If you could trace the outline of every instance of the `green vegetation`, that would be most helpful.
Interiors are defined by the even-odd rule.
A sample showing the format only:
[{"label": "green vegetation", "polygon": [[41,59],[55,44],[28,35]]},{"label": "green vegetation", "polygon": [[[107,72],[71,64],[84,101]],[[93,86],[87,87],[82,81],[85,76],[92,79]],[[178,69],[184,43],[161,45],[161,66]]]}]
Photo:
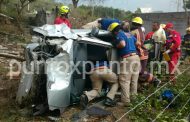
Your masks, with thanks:
[{"label": "green vegetation", "polygon": [[91,14],[89,15],[101,18],[105,17],[112,18],[117,18],[122,20],[131,19],[132,15],[133,15],[132,12],[128,11],[121,10],[119,9],[115,9],[111,7],[96,6],[95,5],[93,10],[93,7],[89,6],[80,6],[79,9],[82,9],[90,11]]},{"label": "green vegetation", "polygon": [[[131,20],[131,18],[132,18],[134,14],[132,12],[128,11],[121,10],[112,8],[111,7],[95,6],[94,7],[90,6],[81,6],[77,8],[73,9],[71,4],[70,8],[72,8],[71,15],[70,19],[73,26],[73,28],[79,28],[83,25],[84,25],[89,22],[96,20],[98,18],[117,18],[121,20]],[[72,18],[75,18],[73,21]]]},{"label": "green vegetation", "polygon": [[[17,23],[18,26],[23,25],[23,22],[27,22],[26,19],[27,21],[29,17],[34,17],[35,13],[39,10],[41,10],[43,9],[47,11],[52,11],[50,10],[55,9],[56,6],[60,6],[63,4],[61,3],[57,3],[52,0],[31,0],[31,3],[23,2],[20,1],[27,1],[25,0],[7,0],[9,1],[0,2],[0,11],[5,14],[16,19],[18,24]],[[70,20],[73,26],[73,28],[78,28],[87,23],[93,21],[98,18],[102,18],[106,17],[113,18],[117,18],[123,20],[129,20],[132,18],[133,14],[132,12],[128,11],[121,10],[107,7],[99,6],[80,6],[76,8],[73,7],[73,5],[69,5],[71,9]]]},{"label": "green vegetation", "polygon": [[185,7],[189,9],[190,9],[190,0],[183,0],[184,7]]},{"label": "green vegetation", "polygon": [[[166,90],[171,90],[173,93],[175,98],[189,83],[189,70],[177,78],[177,82],[175,86],[171,84],[168,83],[168,84],[153,95],[145,101],[133,111],[129,113],[126,117],[127,117],[134,122],[147,122],[152,121],[157,117],[157,118],[156,121],[157,122],[182,122],[187,118],[189,113],[190,113],[190,102],[188,102],[190,95],[189,96],[190,90],[190,86],[187,87],[172,103],[164,112],[163,111],[171,102],[172,101],[169,101],[162,99],[161,94]],[[149,85],[148,88],[145,88],[132,103],[128,109],[127,110],[127,111],[132,109],[133,108],[138,104],[141,102],[146,99],[146,97],[153,93],[156,89],[152,87],[152,89]],[[169,81],[167,81],[163,83],[162,84],[161,86],[165,84],[165,83]],[[159,117],[156,116],[158,116],[161,112],[163,112]],[[184,106],[187,102],[187,104],[184,108]]]}]

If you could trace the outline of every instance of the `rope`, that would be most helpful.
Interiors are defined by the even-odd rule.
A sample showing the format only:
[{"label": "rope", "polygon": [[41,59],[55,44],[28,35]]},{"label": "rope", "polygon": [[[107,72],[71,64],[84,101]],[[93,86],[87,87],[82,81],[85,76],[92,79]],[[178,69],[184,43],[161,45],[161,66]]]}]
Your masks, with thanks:
[{"label": "rope", "polygon": [[161,111],[163,112],[160,112],[152,122],[155,122],[165,111],[173,102],[177,99],[180,95],[190,84],[190,81],[187,86],[186,84],[186,88],[185,86],[176,97]]},{"label": "rope", "polygon": [[175,121],[178,117],[179,115],[183,110],[188,103],[189,103],[190,99],[190,97],[186,102],[182,108],[178,113],[174,120]]},{"label": "rope", "polygon": [[152,96],[158,92],[160,90],[165,87],[165,86],[176,78],[184,73],[189,69],[190,69],[190,67],[189,67],[186,69],[180,74],[176,76],[168,82],[166,83],[162,86],[156,90],[154,91],[156,92],[154,92],[148,96],[134,107],[130,110],[125,113],[117,120],[114,122],[118,122],[122,120],[121,119],[131,112],[133,111],[147,100]]}]

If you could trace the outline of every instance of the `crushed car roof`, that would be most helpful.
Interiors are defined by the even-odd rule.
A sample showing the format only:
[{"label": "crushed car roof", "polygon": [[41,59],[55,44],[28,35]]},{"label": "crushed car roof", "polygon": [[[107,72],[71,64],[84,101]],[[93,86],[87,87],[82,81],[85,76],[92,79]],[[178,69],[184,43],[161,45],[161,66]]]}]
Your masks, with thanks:
[{"label": "crushed car roof", "polygon": [[64,37],[68,39],[76,39],[79,37],[73,32],[72,32],[70,28],[65,24],[55,25],[57,24],[53,25],[45,24],[47,25],[43,25],[42,27],[37,27],[33,29],[33,31],[41,34],[47,37]]},{"label": "crushed car roof", "polygon": [[[64,37],[68,39],[75,39],[79,41],[80,42],[85,42],[89,44],[93,44],[102,46],[111,47],[112,47],[112,44],[108,42],[106,42],[95,37],[91,37],[88,35],[91,31],[91,29],[73,29],[71,30],[68,26],[64,24],[56,25],[49,25],[47,24],[41,27],[37,27],[33,29],[33,31],[41,34],[47,37]],[[108,31],[100,30],[99,29],[99,34],[97,35],[108,35],[109,33]]]}]

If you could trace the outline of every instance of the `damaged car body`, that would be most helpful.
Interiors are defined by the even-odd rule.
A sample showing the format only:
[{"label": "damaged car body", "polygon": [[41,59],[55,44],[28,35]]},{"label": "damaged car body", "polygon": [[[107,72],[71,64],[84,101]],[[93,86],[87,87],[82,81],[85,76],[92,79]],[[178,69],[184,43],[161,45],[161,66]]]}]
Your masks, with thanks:
[{"label": "damaged car body", "polygon": [[[34,32],[31,43],[26,46],[25,51],[25,56],[26,60],[23,66],[21,82],[20,83],[16,99],[19,104],[23,104],[27,101],[36,106],[39,104],[46,104],[49,110],[55,110],[57,109],[63,112],[67,106],[78,103],[81,94],[83,93],[84,89],[90,89],[89,81],[89,77],[87,74],[83,74],[84,70],[89,71],[90,70],[88,64],[80,63],[87,61],[98,61],[102,55],[108,55],[109,61],[117,59],[116,53],[117,54],[111,43],[109,42],[111,38],[108,31],[99,31],[96,29],[91,30],[79,29],[75,30],[71,30],[64,24],[61,25],[45,25],[41,27],[34,28]],[[107,53],[102,54],[101,50],[107,50]]]}]

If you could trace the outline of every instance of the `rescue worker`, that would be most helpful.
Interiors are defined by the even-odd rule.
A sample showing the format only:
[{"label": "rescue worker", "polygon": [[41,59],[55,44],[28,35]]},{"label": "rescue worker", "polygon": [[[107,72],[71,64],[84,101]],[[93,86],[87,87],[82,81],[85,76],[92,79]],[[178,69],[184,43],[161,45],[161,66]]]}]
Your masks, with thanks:
[{"label": "rescue worker", "polygon": [[145,36],[145,41],[150,40],[152,39],[152,35],[155,33],[151,31],[152,32],[147,33],[146,38]]},{"label": "rescue worker", "polygon": [[121,25],[120,27],[119,23],[113,23],[109,26],[108,30],[111,32],[115,39],[115,43],[114,43],[118,51],[120,58],[121,56],[120,68],[119,79],[119,83],[121,87],[121,102],[118,103],[118,105],[123,106],[128,106],[130,102],[130,94],[131,95],[132,95],[131,97],[137,95],[137,88],[138,80],[140,69],[140,60],[138,54],[137,56],[136,43],[136,38],[132,35],[130,33],[126,33],[122,30],[121,29]]},{"label": "rescue worker", "polygon": [[161,82],[160,80],[156,78],[150,73],[146,70],[147,65],[148,61],[148,52],[146,48],[144,46],[145,36],[143,31],[142,30],[143,21],[142,18],[138,17],[136,17],[132,19],[132,23],[131,32],[137,39],[137,51],[140,58],[141,66],[141,70],[139,76],[139,81],[142,82],[147,82],[152,83],[155,85],[153,86],[158,86]]},{"label": "rescue worker", "polygon": [[164,46],[166,42],[166,35],[164,29],[161,27],[159,22],[153,22],[152,26],[152,30],[154,33],[152,36],[153,41],[154,39],[154,60],[159,61],[161,61],[162,57],[162,53],[164,52]]},{"label": "rescue worker", "polygon": [[91,75],[90,74],[90,78],[92,82],[92,90],[90,91],[84,91],[84,92],[83,96],[82,94],[80,100],[80,104],[83,109],[87,107],[88,102],[89,102],[97,97],[100,97],[100,95],[102,88],[103,82],[106,81],[110,84],[111,84],[111,86],[110,90],[107,94],[107,96],[104,103],[107,107],[108,106],[112,107],[116,105],[116,102],[114,101],[115,95],[117,92],[119,86],[118,83],[118,78],[116,74],[110,69],[109,68],[108,61],[97,61],[95,65]]},{"label": "rescue worker", "polygon": [[98,20],[99,26],[100,29],[104,30],[108,30],[109,25],[115,22],[120,24],[121,22],[121,21],[117,19],[105,18],[100,19],[102,20]]},{"label": "rescue worker", "polygon": [[175,30],[174,30],[173,26],[174,27],[172,23],[167,23],[165,29],[166,31],[169,35],[167,40],[166,41],[166,49],[167,49],[164,53],[163,55],[166,54],[164,55],[168,54],[170,58],[168,61],[169,67],[169,72],[170,74],[169,79],[175,84],[176,81],[175,76],[175,70],[176,68],[181,55],[181,48],[180,50],[181,42],[181,38],[180,33]]},{"label": "rescue worker", "polygon": [[187,56],[190,56],[190,28],[189,26],[186,30],[186,35],[184,35],[183,47],[185,48],[183,48],[185,52],[184,56],[184,60]]},{"label": "rescue worker", "polygon": [[130,24],[128,20],[126,20],[121,23],[121,27],[124,32],[129,32],[130,28]]},{"label": "rescue worker", "polygon": [[65,23],[70,29],[72,26],[69,20],[68,19],[68,15],[70,11],[69,7],[67,6],[63,6],[65,5],[61,6],[59,10],[60,16],[59,16],[55,19],[54,24],[61,24]]},{"label": "rescue worker", "polygon": [[149,54],[148,58],[149,56],[148,61],[149,62],[151,62],[154,57],[154,42],[152,38],[152,37],[154,33],[155,32],[150,31],[152,32],[150,32],[146,35],[144,43],[144,47],[148,50]]}]

